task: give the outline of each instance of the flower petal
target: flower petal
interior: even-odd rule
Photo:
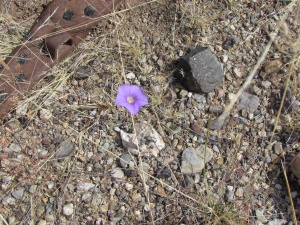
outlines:
[[[119,86],[118,91],[118,92],[115,103],[116,103],[116,105],[120,106],[124,106],[125,103],[127,103],[127,97],[130,90],[130,85],[125,85],[127,84]]]
[[[134,115],[136,114],[141,110],[141,106],[137,104],[133,104],[130,106],[132,106],[131,110],[129,110],[133,116]]]
[[[137,101],[141,107],[142,106],[143,106],[148,104],[148,100],[147,96],[143,93],[141,95],[137,96],[136,102]]]
[[[140,111],[141,107],[147,104],[148,104],[148,100],[147,96],[143,91],[141,88],[136,85],[131,85],[126,84],[119,86],[118,91],[118,92],[115,103],[116,103],[116,105],[125,107],[130,113],[134,115],[138,112]],[[128,97],[132,97],[134,100],[134,102],[133,103],[129,103],[127,99]]]

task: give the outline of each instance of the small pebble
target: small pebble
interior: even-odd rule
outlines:
[[[129,79],[135,79],[136,77],[134,73],[132,72],[128,72],[130,73],[126,74],[126,78]]]
[[[124,173],[122,169],[118,168],[116,168],[112,170],[111,174],[112,178],[113,178],[117,181],[122,181],[124,177]]]
[[[52,112],[51,114],[50,110],[42,108],[41,110],[40,108],[39,115],[40,119],[44,122],[46,122],[50,120],[52,116]]]
[[[36,224],[39,225],[47,225],[47,221],[45,220],[41,220]]]
[[[242,187],[238,187],[235,193],[236,196],[239,197],[243,197],[244,191]]]
[[[131,190],[133,189],[133,184],[129,183],[126,183],[125,186],[126,190],[130,191]]]
[[[72,203],[65,205],[63,208],[63,215],[67,216],[71,216],[73,214],[74,208],[73,204]]]
[[[242,77],[242,74],[239,68],[234,68],[233,72],[235,77],[238,78]]]
[[[222,62],[225,63],[228,61],[228,56],[227,55],[223,55],[221,58]]]
[[[125,169],[129,168],[131,165],[132,163],[133,165],[132,156],[129,154],[122,154],[121,159],[119,161],[120,166]]]
[[[24,191],[24,189],[19,189],[17,190],[13,192],[12,191],[12,195],[15,199],[19,200],[22,199]]]
[[[71,140],[65,140],[60,143],[55,156],[58,160],[59,159],[69,156],[72,153],[74,149],[74,145],[69,141]]]
[[[80,181],[78,181],[77,186],[77,191],[82,191],[86,192],[93,188],[95,185],[96,184],[84,182]]]
[[[262,210],[256,209],[255,212],[258,222],[259,221],[263,223],[269,222],[268,221],[266,217],[265,217]]]
[[[54,222],[55,220],[55,219],[54,215],[50,214],[46,214],[45,216],[45,220],[49,222]]]

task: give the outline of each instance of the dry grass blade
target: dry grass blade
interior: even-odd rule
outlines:
[[[8,225],[7,221],[3,218],[2,214],[0,214],[0,217],[3,222],[4,223],[6,224],[4,225]]]
[[[293,219],[293,223],[296,225],[298,224],[296,214],[294,205],[292,196],[290,187],[288,179],[286,174],[286,170],[284,166],[282,160],[281,163],[282,169],[286,183],[286,187],[288,192],[289,199],[291,207]]]

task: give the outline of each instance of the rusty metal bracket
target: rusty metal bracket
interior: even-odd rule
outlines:
[[[87,36],[90,29],[100,21],[103,15],[110,13],[121,0],[53,0],[47,7],[33,26],[23,43],[14,49],[0,70],[0,119],[11,110],[17,103],[20,97],[28,91],[45,76],[46,72],[69,55],[76,46]]]

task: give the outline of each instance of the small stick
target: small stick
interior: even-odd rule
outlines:
[[[10,70],[10,68],[4,61],[0,56],[0,64],[1,64],[6,68],[4,69]]]
[[[294,224],[297,225],[298,223],[297,224],[297,219],[296,215],[293,201],[290,188],[288,180],[284,166],[282,162],[281,160],[281,162],[282,168],[284,176],[286,183],[286,185],[288,193],[291,206],[292,215]]]

